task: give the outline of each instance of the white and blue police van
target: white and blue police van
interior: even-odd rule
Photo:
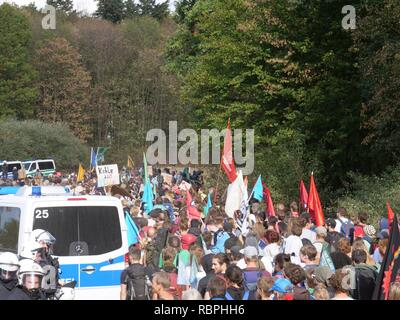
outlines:
[[[6,195],[0,196],[0,251],[7,251],[20,254],[34,229],[41,229],[49,231],[56,239],[53,251],[53,256],[58,257],[60,265],[59,275],[61,280],[67,283],[76,281],[75,294],[75,300],[119,300],[121,271],[125,268],[125,260],[128,250],[127,230],[122,206],[120,200],[114,197],[102,196],[75,196],[65,187],[23,187],[14,195]]]

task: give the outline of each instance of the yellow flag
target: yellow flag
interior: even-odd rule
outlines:
[[[79,168],[77,179],[77,182],[83,181],[84,179],[85,170],[84,169],[82,165],[80,163]]]
[[[127,168],[132,169],[134,168],[134,163],[131,157],[129,156],[128,155]]]

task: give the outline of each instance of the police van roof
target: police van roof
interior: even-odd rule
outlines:
[[[76,195],[71,191],[67,188],[55,186],[28,187],[26,186],[19,189],[15,195],[5,195],[0,197],[0,202],[4,201],[9,202],[23,202],[27,200],[27,198],[33,201],[62,201],[66,200],[71,201],[83,201],[87,200],[102,201],[119,201],[119,199],[115,197],[106,196],[88,195]]]

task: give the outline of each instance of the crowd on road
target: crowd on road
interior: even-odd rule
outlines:
[[[142,198],[145,187],[143,171],[123,168],[121,172],[121,185],[97,189],[95,172],[86,172],[83,181],[76,182],[76,174],[65,176],[58,174],[52,177],[19,181],[20,185],[58,185],[70,188],[76,195],[97,194],[109,195],[120,198],[125,214],[130,216],[135,225],[136,232],[129,246],[129,263],[121,275],[120,300],[367,300],[372,299],[383,259],[388,245],[390,228],[388,219],[382,218],[378,227],[371,226],[369,214],[361,211],[356,217],[350,218],[345,208],[338,208],[336,217],[326,219],[325,224],[317,227],[309,213],[294,202],[288,206],[283,203],[276,204],[276,214],[269,216],[259,201],[254,198],[249,199],[246,229],[241,219],[242,213],[238,209],[232,217],[225,213],[222,193],[214,188],[205,190],[201,171],[195,171],[190,174],[188,168],[181,172],[156,169],[150,179],[154,196],[151,210],[146,210],[146,205]],[[388,300],[400,300],[400,279],[390,283]],[[0,262],[1,284],[6,285],[10,275],[5,276],[8,267]]]

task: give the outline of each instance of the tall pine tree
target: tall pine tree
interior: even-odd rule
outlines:
[[[57,9],[63,11],[68,14],[73,12],[73,0],[47,0],[47,4],[51,5]]]
[[[125,13],[125,4],[123,0],[97,0],[98,4],[98,7],[96,12],[95,13],[96,16],[100,17],[105,20],[111,21],[113,23],[119,23],[124,19]]]

